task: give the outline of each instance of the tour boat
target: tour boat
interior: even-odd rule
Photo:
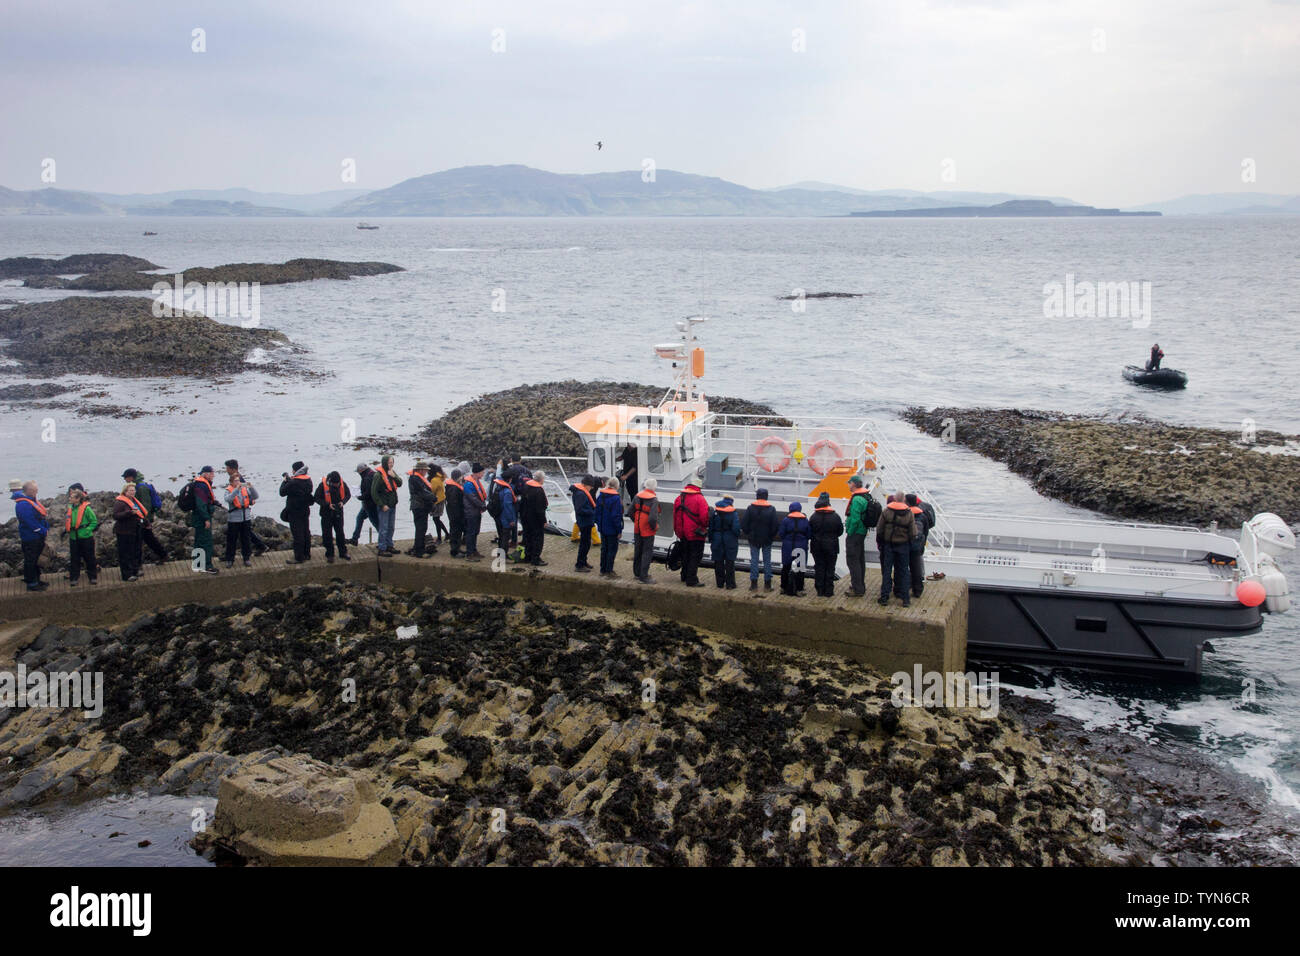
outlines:
[[[804,418],[778,428],[769,417],[711,413],[699,382],[704,373],[704,353],[695,334],[702,316],[677,322],[678,341],[655,346],[655,353],[676,368],[674,384],[657,406],[596,405],[564,422],[582,438],[586,459],[544,459],[557,479],[549,480],[553,523],[567,533],[572,518],[567,488],[583,474],[618,476],[623,449],[635,447],[638,479],[656,478],[660,515],[656,554],[663,557],[672,542],[672,503],[688,482],[699,486],[711,506],[725,494],[742,513],[763,486],[780,516],[796,500],[811,515],[814,501],[825,491],[842,514],[850,494],[848,479],[859,474],[877,501],[898,490],[914,493],[932,505],[937,517],[925,550],[926,572],[967,580],[969,587],[968,653],[974,659],[1081,667],[1193,680],[1201,673],[1203,651],[1210,640],[1260,631],[1263,611],[1283,613],[1289,608],[1288,586],[1275,558],[1295,547],[1295,537],[1283,519],[1269,512],[1254,516],[1235,538],[1217,530],[1108,520],[963,513],[941,507],[869,419]],[[875,534],[867,534],[868,564],[876,567]],[[737,565],[748,569],[748,547],[742,539]],[[843,578],[847,572],[842,548],[837,573]],[[779,567],[778,544],[772,562]],[[623,534],[631,540],[631,521]]]

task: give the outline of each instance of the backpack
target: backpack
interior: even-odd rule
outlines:
[[[196,501],[194,487],[194,481],[190,480],[182,489],[177,498],[177,504],[179,509],[183,512],[194,512]]]
[[[494,481],[488,497],[487,508],[488,514],[494,519],[499,519],[503,510],[503,505],[501,493],[501,486],[496,484]]]
[[[139,482],[137,485],[137,491],[141,485],[148,491],[150,505],[153,510],[161,509],[162,505],[162,500],[156,489],[151,483],[145,482]]]
[[[684,546],[683,542],[679,539],[673,541],[668,550],[666,557],[666,566],[671,571],[677,571],[681,569],[682,565],[682,553]]]

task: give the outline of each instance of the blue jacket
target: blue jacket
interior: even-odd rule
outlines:
[[[616,539],[620,536],[624,526],[624,520],[622,500],[619,492],[603,489],[596,495],[596,526],[602,539]]]
[[[722,559],[735,560],[738,552],[741,528],[739,515],[735,512],[733,499],[725,497],[716,502],[711,521],[710,536],[712,556],[715,561]]]
[[[809,543],[810,525],[807,518],[801,513],[790,513],[781,521],[778,532],[778,537],[782,543],[782,565],[788,565],[792,562],[794,551],[799,549],[803,554],[804,567],[810,564],[808,547]]]
[[[33,500],[20,490],[13,492],[11,496],[19,523],[20,541],[30,541],[44,539],[48,532],[49,528],[47,519],[41,515],[33,504]]]
[[[761,505],[754,503],[747,508],[741,520],[741,530],[753,546],[762,547],[770,545],[776,538],[781,520],[774,505]]]
[[[517,517],[516,498],[513,489],[505,479],[494,480],[493,487],[489,490],[489,494],[497,494],[501,502],[501,513],[499,519],[502,526],[506,528],[514,527],[517,523]],[[496,483],[503,480],[504,484]]]
[[[462,498],[464,519],[470,526],[478,527],[472,523],[479,519],[487,507],[486,495],[486,485],[484,489],[484,495],[481,495],[472,475],[466,477],[462,483],[463,493]]]
[[[574,517],[579,528],[586,528],[594,526],[596,519],[596,507],[594,503],[594,496],[588,497],[589,489],[579,483],[571,486],[571,493],[574,506]]]

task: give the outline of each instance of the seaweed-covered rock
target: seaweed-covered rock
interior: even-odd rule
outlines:
[[[136,271],[158,269],[162,267],[142,258],[121,254],[96,253],[92,254],[78,254],[60,258],[32,257],[15,257],[0,259],[0,279],[26,278],[44,276],[75,275],[107,271]]]
[[[400,266],[380,262],[347,262],[334,260],[299,258],[281,264],[267,263],[235,263],[212,267],[195,267],[177,271],[182,277],[183,283],[198,282],[280,284],[321,279],[345,279],[404,271]],[[140,268],[158,268],[147,264],[143,266],[115,264],[110,268],[102,268],[71,279],[66,279],[56,274],[47,274],[27,279],[23,285],[33,288],[55,288],[82,291],[149,291],[159,282],[174,283],[174,275],[140,272]],[[62,269],[64,273],[75,270]]]
[[[931,435],[949,438],[1001,463],[1029,480],[1044,495],[1115,517],[1171,523],[1237,525],[1266,510],[1293,524],[1300,522],[1300,437],[1260,430],[1247,442],[1240,432],[1168,424],[1140,417],[1117,420],[1081,415],[1011,409],[909,408],[901,417]]]

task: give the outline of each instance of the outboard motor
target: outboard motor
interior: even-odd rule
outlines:
[[[1265,590],[1265,609],[1271,613],[1283,613],[1290,609],[1289,587],[1285,576],[1276,563],[1277,556],[1295,549],[1296,545],[1295,535],[1285,521],[1274,513],[1262,513],[1253,517],[1242,527],[1242,548],[1255,571],[1255,576]]]

